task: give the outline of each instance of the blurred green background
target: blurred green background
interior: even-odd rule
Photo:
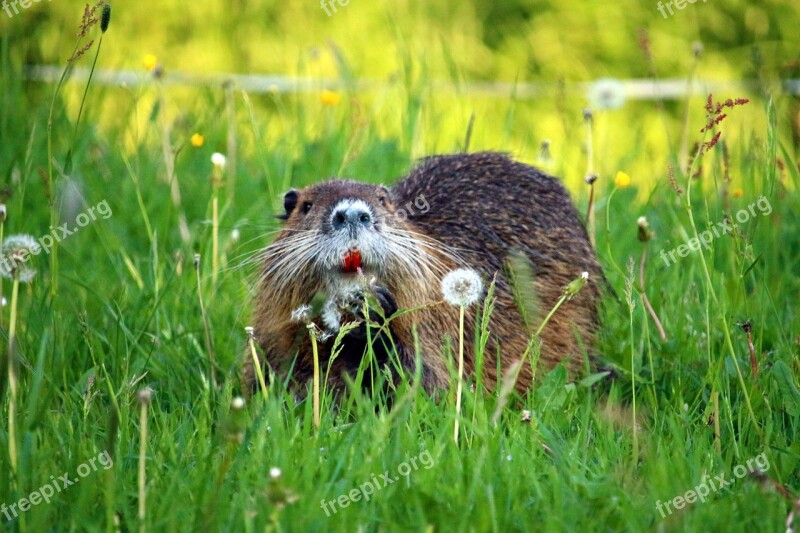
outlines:
[[[172,72],[270,74],[306,77],[322,92],[326,80],[336,82],[338,104],[325,106],[318,93],[253,95],[255,115],[262,129],[243,127],[240,137],[244,153],[282,152],[293,159],[315,160],[311,168],[322,174],[380,171],[389,176],[369,176],[382,181],[400,172],[415,157],[461,148],[471,114],[475,114],[470,148],[507,150],[523,160],[535,163],[541,141],[550,140],[555,170],[575,189],[586,174],[581,110],[591,103],[582,84],[605,78],[646,79],[696,78],[712,82],[755,81],[748,89],[727,86],[716,98],[772,94],[777,100],[783,131],[796,147],[800,129],[796,98],[779,98],[782,79],[800,78],[800,15],[794,2],[777,0],[696,2],[665,19],[654,2],[532,1],[354,1],[326,12],[319,2],[143,2],[114,4],[113,19],[97,68],[135,70],[144,82],[151,77],[143,63],[154,55],[169,81]],[[621,162],[638,183],[665,177],[668,149],[680,150],[682,122],[688,109],[692,133],[704,124],[703,89],[692,100],[628,101],[622,109],[609,110],[597,117],[597,173],[614,176]],[[25,65],[64,65],[71,52],[83,3],[59,1],[38,3],[9,19],[0,11],[0,28],[10,65],[4,65],[4,84]],[[92,87],[92,94],[103,104],[89,107],[89,122],[124,134],[118,141],[130,152],[137,145],[157,95],[152,85],[146,88]],[[185,141],[196,131],[213,138],[226,125],[218,119],[224,108],[221,87],[205,92],[184,86],[172,88],[163,110],[175,119],[176,131]],[[397,139],[398,162],[381,169],[357,164],[367,139]],[[726,126],[732,141],[740,129],[764,129],[763,100],[736,114]],[[325,142],[338,125],[349,129],[348,145],[334,147],[343,157],[309,152],[308,139]],[[34,82],[23,85],[31,107],[51,98],[52,86]],[[513,87],[527,83],[548,83],[544,93],[530,98]],[[82,92],[80,83],[64,93],[74,118]],[[254,117],[237,98],[237,116],[242,127]],[[7,139],[21,155],[29,132],[19,132],[18,139]],[[488,92],[474,85],[479,82],[504,82],[510,85]],[[698,60],[692,50],[701,42],[703,54]],[[259,169],[244,167],[246,175],[257,176]],[[91,53],[76,66],[90,66]],[[132,120],[133,105],[138,105],[137,120]]]

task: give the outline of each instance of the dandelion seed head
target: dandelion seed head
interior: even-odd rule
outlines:
[[[649,223],[645,216],[641,216],[637,219],[638,233],[638,240],[642,242],[646,242],[650,240],[653,236],[653,232],[650,230]]]
[[[152,394],[153,392],[151,388],[147,387],[140,389],[137,393],[137,399],[141,405],[150,405],[152,398]]]
[[[593,109],[616,109],[622,107],[625,103],[626,98],[624,85],[618,80],[609,78],[605,78],[597,81],[589,87],[587,97]]]
[[[280,468],[276,467],[272,467],[271,469],[270,467],[269,475],[272,480],[276,480],[280,478],[282,474],[282,470]]]
[[[37,272],[29,264],[30,255],[38,255],[41,251],[41,247],[31,235],[24,234],[10,236],[4,240],[0,252],[0,276],[11,279],[16,279],[23,283],[27,283],[31,281]]]
[[[472,305],[481,297],[483,290],[483,284],[480,276],[475,270],[463,268],[460,268],[448,273],[443,279],[441,283],[441,288],[445,301],[454,306],[459,307],[467,307]]]
[[[245,402],[243,398],[241,397],[236,397],[232,399],[231,404],[231,409],[238,411],[243,409],[245,406]]]
[[[302,304],[297,308],[292,311],[291,318],[292,322],[305,323],[309,321],[310,317],[311,306],[306,304]]]
[[[694,41],[692,44],[692,48],[693,54],[696,59],[700,59],[702,56],[704,52],[704,46],[702,42],[700,41]]]
[[[221,171],[224,170],[227,162],[227,157],[222,154],[218,152],[214,152],[211,157],[211,161],[215,168]]]

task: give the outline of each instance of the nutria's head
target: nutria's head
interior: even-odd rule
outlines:
[[[279,217],[285,221],[285,225],[275,242],[264,251],[266,262],[263,274],[265,282],[279,290],[284,284],[295,287],[300,279],[314,290],[324,290],[334,294],[357,283],[361,274],[387,285],[392,279],[429,277],[431,272],[440,270],[440,255],[432,241],[415,232],[407,219],[409,213],[393,204],[391,192],[385,187],[344,180],[332,180],[299,190],[292,189],[284,195],[284,214]]]

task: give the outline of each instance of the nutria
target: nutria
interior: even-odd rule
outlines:
[[[497,383],[497,354],[504,371],[524,354],[534,331],[563,293],[564,286],[587,271],[590,279],[576,297],[560,307],[543,331],[540,364],[547,369],[564,360],[571,371],[581,370],[585,352],[590,350],[597,326],[597,308],[603,275],[580,218],[563,184],[537,169],[512,160],[503,154],[489,152],[428,157],[392,188],[336,179],[285,193],[285,226],[273,244],[265,249],[253,320],[255,338],[266,356],[266,366],[280,378],[290,375],[293,388],[302,394],[313,372],[312,346],[305,321],[314,321],[321,333],[318,345],[323,377],[327,374],[329,387],[342,388],[346,374],[354,375],[363,359],[369,337],[378,364],[395,372],[399,366],[413,377],[419,352],[422,385],[430,394],[448,386],[452,374],[445,354],[454,353],[443,343],[457,344],[459,310],[442,302],[441,279],[449,271],[462,266],[476,270],[484,280],[484,287],[496,278],[496,305],[489,324],[490,336],[484,355],[484,383],[490,388]],[[386,328],[373,327],[368,337],[361,309],[365,292],[370,292],[384,312],[370,313],[370,320],[381,324],[398,309],[417,309],[390,319]],[[465,372],[474,373],[475,314],[482,305],[472,305],[466,312]],[[533,279],[520,285],[509,277],[509,260],[521,256],[527,258]],[[355,320],[361,324],[343,337],[341,353],[329,364],[336,334],[341,324]],[[248,353],[242,375],[244,388],[251,392],[257,384],[252,359]],[[516,387],[523,392],[533,379],[530,364],[521,367]],[[536,316],[524,318],[518,300],[537,300]],[[317,315],[308,306],[319,293],[328,299]]]

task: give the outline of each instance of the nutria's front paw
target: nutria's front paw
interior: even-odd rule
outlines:
[[[398,309],[397,303],[389,290],[383,287],[377,285],[372,288],[374,289],[376,298],[383,312],[385,318],[391,317]]]
[[[360,326],[352,332],[357,336],[366,336],[366,321],[382,326],[388,318],[392,316],[398,309],[395,299],[389,290],[381,286],[373,285],[368,293],[362,290],[358,290],[345,295],[330,299],[325,303],[321,317],[327,330],[333,332],[338,332],[343,324],[349,322],[358,322]],[[364,314],[367,308],[368,313]]]
[[[344,298],[329,301],[323,314],[323,319],[328,329],[338,331],[342,324],[349,322],[357,322],[358,326],[350,332],[349,336],[362,339],[367,337],[367,323],[371,324],[373,328],[383,326],[388,318],[397,311],[397,305],[395,299],[388,289],[374,284],[369,292],[360,290],[355,291]]]

